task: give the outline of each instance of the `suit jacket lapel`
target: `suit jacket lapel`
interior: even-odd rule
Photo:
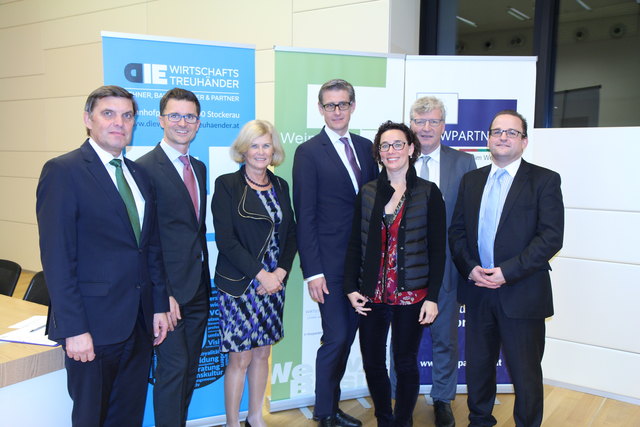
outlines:
[[[449,193],[450,177],[451,172],[452,174],[452,164],[451,160],[450,152],[446,146],[441,145],[440,154],[440,189],[442,194],[445,199],[445,202],[447,202],[446,198]]]
[[[267,219],[271,219],[266,209],[256,193],[245,181],[243,174],[244,169],[240,169],[236,174],[239,186],[239,191],[245,195],[245,197],[241,198],[241,204],[238,209],[242,209],[242,214],[258,219],[262,218]]]
[[[206,168],[199,162],[191,156],[191,161],[192,167],[196,176],[198,184],[200,197],[199,214],[199,225],[202,225],[206,215],[207,202],[206,181]]]
[[[85,160],[88,171],[95,179],[99,186],[103,191],[108,200],[110,205],[113,206],[117,214],[123,222],[124,228],[130,230],[132,239],[135,238],[125,204],[117,188],[99,157],[87,140],[81,147],[81,151]]]
[[[365,170],[368,169],[367,166],[368,161],[372,156],[370,151],[360,144],[357,144],[353,134],[350,134],[350,137],[353,143],[354,149],[363,174],[363,180],[365,177]],[[362,183],[365,184],[365,182]]]
[[[323,130],[321,132],[323,136],[323,140],[322,142],[326,153],[330,160],[330,163],[335,165],[343,176],[343,180],[353,187],[350,175],[340,157],[337,152],[335,147],[326,133],[323,126]]]
[[[137,169],[137,165],[132,161],[125,157],[124,160],[128,169],[145,201],[145,205],[140,238],[140,245],[141,247],[145,237],[148,233],[150,222],[151,209],[155,207],[151,190],[147,181],[143,180]],[[132,231],[131,223],[127,215],[127,221]],[[126,211],[126,205],[125,207],[125,213]]]
[[[472,207],[469,220],[471,220],[472,227],[471,232],[475,242],[477,242],[478,234],[479,217],[480,213],[482,197],[491,167],[490,165],[479,170],[480,179],[473,181],[472,184],[475,188],[471,192],[471,201],[470,206]]]
[[[503,208],[497,230],[501,227],[508,215],[528,179],[530,166],[526,161],[522,160],[521,164],[514,178],[508,194],[507,195]]]

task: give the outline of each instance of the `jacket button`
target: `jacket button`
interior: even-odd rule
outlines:
[[[401,246],[400,249],[403,250],[404,250],[404,246]]]

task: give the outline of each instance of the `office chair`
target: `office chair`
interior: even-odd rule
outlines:
[[[34,275],[24,295],[23,300],[24,300],[48,306],[50,303],[50,299],[44,276],[44,273],[41,271]]]
[[[0,294],[12,296],[21,273],[21,266],[13,261],[5,260],[0,260]]]

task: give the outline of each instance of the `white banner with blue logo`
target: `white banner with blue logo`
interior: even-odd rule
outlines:
[[[150,150],[162,139],[163,133],[158,120],[160,99],[167,90],[178,87],[192,91],[198,96],[201,106],[201,123],[198,134],[191,144],[189,153],[205,163],[208,171],[207,188],[207,206],[209,206],[214,181],[219,175],[237,170],[237,165],[230,158],[228,149],[242,126],[255,118],[255,47],[246,45],[224,44],[205,41],[107,32],[102,32],[104,77],[105,84],[119,85],[134,93],[139,109],[131,148],[127,152],[127,156],[134,159]],[[188,419],[217,424],[224,422],[224,409],[223,376],[227,361],[226,355],[220,352],[218,320],[217,292],[214,288],[195,390],[189,410]],[[207,236],[212,272],[217,256],[211,215],[207,214]],[[155,425],[153,417],[152,388],[150,384],[143,426]],[[247,409],[246,395],[241,404],[241,412]]]
[[[535,103],[536,57],[451,56],[406,56],[405,73],[405,122],[409,124],[411,107],[417,98],[425,96],[436,96],[443,101],[446,111],[446,127],[442,137],[442,143],[473,154],[478,168],[490,164],[490,155],[487,146],[488,128],[495,113],[507,109],[516,110],[533,124]],[[432,381],[432,344],[430,331],[425,330],[418,354],[420,373],[421,393],[430,391]],[[458,392],[466,392],[464,331],[465,331],[464,305],[460,310],[458,329],[459,354],[458,361]],[[512,392],[511,382],[501,353],[497,368],[498,392]],[[531,144],[523,156],[530,157],[532,148]]]

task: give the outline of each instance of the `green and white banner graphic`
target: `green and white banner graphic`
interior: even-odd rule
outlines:
[[[404,55],[381,55],[350,52],[294,49],[275,47],[275,125],[279,132],[286,152],[286,161],[275,171],[290,183],[294,153],[298,145],[318,133],[324,124],[323,118],[319,112],[317,98],[319,89],[324,82],[336,78],[347,80],[354,86],[356,94],[356,108],[351,118],[350,131],[372,139],[381,123],[387,120],[402,121],[404,90]],[[288,281],[284,318],[285,338],[272,349],[271,410],[281,410],[314,404],[315,372],[315,360],[322,333],[320,314],[317,303],[309,298],[297,258]],[[343,399],[360,397],[368,394],[367,384],[363,373],[359,346],[356,338],[341,386]]]

